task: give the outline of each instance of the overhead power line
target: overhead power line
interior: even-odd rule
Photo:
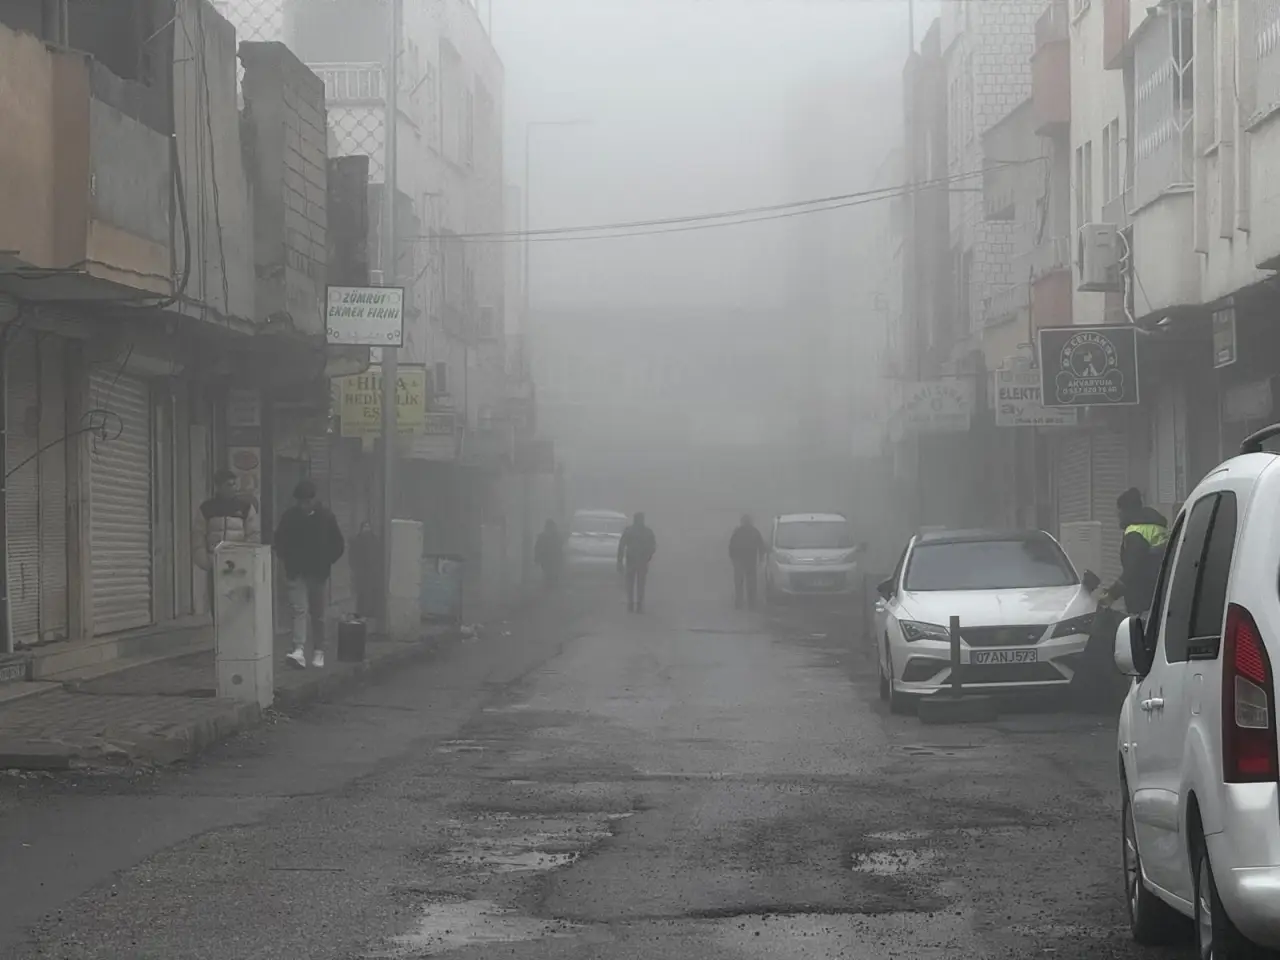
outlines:
[[[435,235],[415,238],[419,240],[476,243],[537,242],[560,242],[613,239],[718,228],[785,219],[847,208],[903,196],[911,191],[950,185],[983,175],[987,170],[965,172],[941,178],[826,197],[709,213],[656,219],[549,228],[538,230]],[[1027,160],[994,162],[993,168],[1041,162],[1043,158],[1034,158]]]

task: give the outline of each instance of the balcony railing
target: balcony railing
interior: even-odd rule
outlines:
[[[384,97],[383,66],[376,62],[355,62],[351,63],[317,63],[308,65],[324,82],[327,105],[333,106],[372,105],[382,104]]]

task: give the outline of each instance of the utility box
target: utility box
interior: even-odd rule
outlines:
[[[215,550],[213,571],[214,583],[214,619],[217,696],[256,703],[264,709],[273,703],[273,603],[272,558],[269,546],[241,543],[222,543]]]
[[[392,519],[391,561],[389,635],[397,639],[414,639],[420,634],[421,618],[419,602],[421,587],[421,558],[423,550],[423,524],[418,520]]]

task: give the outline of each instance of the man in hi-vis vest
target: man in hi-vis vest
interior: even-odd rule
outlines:
[[[1165,549],[1169,539],[1168,520],[1157,511],[1144,505],[1141,493],[1137,488],[1128,488],[1117,500],[1119,519],[1123,534],[1121,549],[1122,576],[1106,591],[1104,601],[1111,602],[1118,598],[1124,598],[1126,611],[1130,614],[1143,614],[1151,607],[1155,585]]]

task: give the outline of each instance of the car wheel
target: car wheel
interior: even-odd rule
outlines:
[[[1197,835],[1193,853],[1195,858],[1195,889],[1194,916],[1197,957],[1201,960],[1261,960],[1276,956],[1272,952],[1259,947],[1248,940],[1238,929],[1227,914],[1220,899],[1206,845],[1202,836]]]
[[[1122,780],[1123,799],[1122,810],[1122,855],[1125,883],[1125,899],[1132,938],[1142,945],[1166,945],[1178,942],[1185,927],[1185,919],[1147,889],[1143,877],[1140,853],[1137,844],[1132,809],[1127,786]]]
[[[879,684],[879,699],[885,702],[889,701],[892,685],[891,680],[892,672],[887,634],[884,639],[882,657],[878,651],[877,660],[877,665]]]
[[[883,665],[878,667],[879,677],[879,698],[882,702],[886,702],[890,699],[891,685],[889,680],[885,675]]]

